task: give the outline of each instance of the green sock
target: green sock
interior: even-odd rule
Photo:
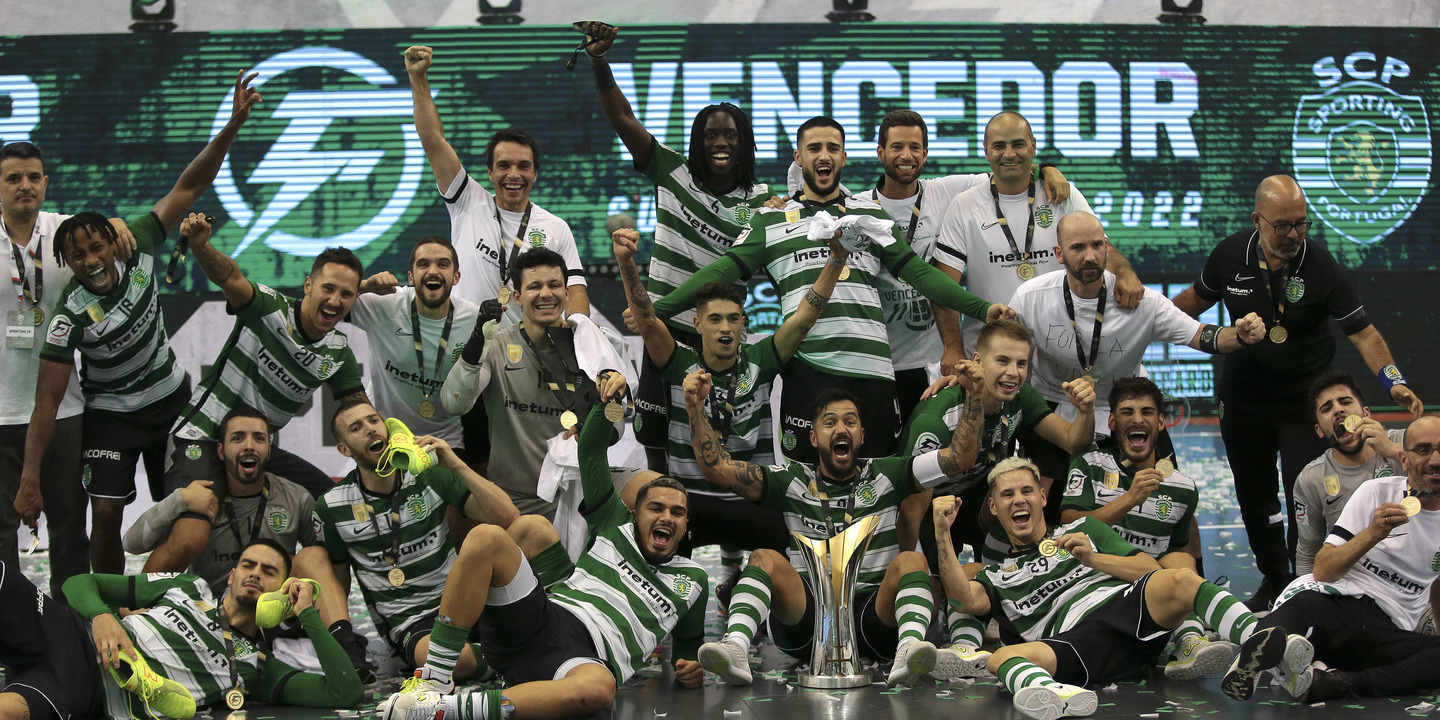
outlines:
[[[468,679],[484,683],[496,678],[495,673],[486,660],[480,645],[477,643],[466,643],[473,655],[476,665],[476,669],[474,674]]]
[[[975,616],[961,612],[947,606],[947,623],[950,641],[954,645],[961,645],[979,649],[984,643],[985,623]]]
[[[469,630],[451,624],[442,619],[436,618],[429,639],[429,644],[424,666],[424,677],[442,683],[450,683],[460,654],[467,642]]]
[[[1035,685],[1060,686],[1047,671],[1022,657],[1015,657],[1004,662],[998,669],[998,676],[1004,686],[1012,695],[1017,693],[1023,688]]]
[[[547,589],[569,577],[575,568],[564,546],[560,542],[556,542],[529,559],[531,567],[541,584]]]
[[[725,639],[739,643],[747,652],[760,624],[766,621],[769,614],[773,582],[768,573],[754,565],[748,565],[741,573],[732,593],[729,609]]]
[[[475,691],[462,692],[453,696],[456,707],[455,714],[457,720],[499,720],[501,716],[502,701],[508,701],[499,689],[488,689]]]
[[[894,612],[898,628],[898,644],[902,645],[911,640],[924,640],[926,631],[933,613],[934,603],[929,572],[915,571],[902,576],[898,585],[894,603]]]
[[[1195,596],[1194,605],[1194,612],[1204,624],[1213,629],[1221,636],[1236,644],[1240,644],[1253,633],[1257,620],[1239,600],[1218,586],[1208,581],[1203,581]]]

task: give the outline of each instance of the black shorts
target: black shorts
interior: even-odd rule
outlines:
[[[920,401],[920,397],[929,386],[931,382],[927,367],[915,368],[895,371],[897,400],[902,423],[907,422]]]
[[[574,661],[592,661],[608,669],[600,659],[585,623],[574,614],[548,597],[543,586],[537,580],[530,592],[518,601],[502,605],[487,604],[477,626],[480,644],[486,659],[504,678],[508,687],[528,682],[555,680]],[[522,566],[522,572],[530,572],[526,566]]]
[[[847,390],[859,399],[862,426],[865,430],[865,440],[857,452],[861,457],[876,458],[893,456],[899,452],[899,437],[902,430],[895,382],[889,379],[848,377],[830,374],[814,368],[796,357],[784,370],[781,397],[781,448],[786,457],[797,462],[812,463],[817,461],[816,451],[810,440],[814,411],[814,400],[824,390],[835,388]]]
[[[211,489],[219,500],[223,500],[226,492],[226,477],[223,462],[219,455],[217,442],[205,440],[193,440],[171,435],[167,441],[165,480],[165,495],[186,487],[193,481],[204,480],[213,482]]]
[[[678,553],[688,558],[692,549],[714,545],[751,550],[767,548],[784,554],[789,548],[790,536],[782,513],[777,509],[734,496],[724,497],[691,493],[688,497],[688,532],[679,545]]]
[[[188,379],[168,397],[133,412],[114,412],[89,408],[84,412],[82,443],[82,482],[89,497],[123,499],[127,505],[136,498],[135,475],[137,462],[144,456],[152,499],[158,502],[163,496],[163,466],[169,431],[190,400]]]
[[[490,424],[483,398],[477,398],[475,404],[471,410],[461,416],[462,430],[462,441],[467,452],[466,464],[474,469],[478,466],[488,462],[491,450],[489,435]]]
[[[988,532],[980,523],[981,508],[985,505],[989,487],[985,481],[979,481],[964,489],[958,494],[961,504],[950,532],[953,547],[958,555],[967,544],[972,550],[974,559],[979,562]],[[938,575],[938,548],[935,535],[933,515],[928,508],[922,515],[918,541],[933,573]]]
[[[1041,641],[1051,647],[1057,659],[1056,681],[1079,686],[1102,684],[1131,678],[1146,672],[1169,641],[1171,630],[1158,625],[1151,616],[1144,602],[1145,589],[1153,571],[1121,590],[1070,630]]]
[[[877,590],[855,593],[852,606],[858,609],[855,632],[857,647],[862,657],[880,662],[893,662],[898,641],[898,627],[887,626],[879,617],[876,608]],[[778,621],[772,613],[769,622],[769,631],[776,647],[792,657],[808,661],[811,657],[814,635],[815,603],[807,581],[804,585],[806,597],[806,612],[795,625],[786,625]]]
[[[434,610],[423,614],[413,621],[401,635],[399,647],[391,647],[398,652],[407,671],[414,669],[413,664],[419,642],[431,634],[434,626],[434,622],[439,615],[438,607]],[[472,641],[474,633],[470,634]]]
[[[42,594],[19,570],[0,563],[0,604],[6,617],[0,620],[0,663],[8,667],[5,686],[0,691],[19,694],[27,701],[33,720],[60,719],[103,715],[102,676],[88,630],[89,624],[74,610]]]

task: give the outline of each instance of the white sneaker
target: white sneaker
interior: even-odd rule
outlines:
[[[1013,706],[1024,715],[1035,720],[1055,720],[1061,717],[1072,716],[1079,717],[1088,716],[1094,713],[1098,706],[1098,696],[1092,691],[1072,685],[1059,684],[1057,685],[1034,685],[1023,688],[1014,695]]]
[[[989,675],[987,666],[991,653],[965,645],[953,645],[937,650],[935,666],[929,673],[935,679],[975,678]]]
[[[930,673],[937,663],[937,650],[931,642],[920,640],[912,640],[897,648],[897,654],[886,682],[891,687],[901,684],[908,685],[913,684],[920,676]]]
[[[455,686],[453,682],[443,684],[429,679],[421,679],[422,670],[417,670],[414,676],[405,680],[400,690],[384,700],[376,708],[377,716],[382,720],[433,720],[443,699],[454,692]]]
[[[700,647],[697,658],[703,669],[719,675],[730,686],[749,686],[752,682],[752,674],[747,654],[739,644],[726,640],[706,643]]]
[[[1226,669],[1232,660],[1234,649],[1231,643],[1224,641],[1210,641],[1199,635],[1192,635],[1183,639],[1176,647],[1170,661],[1166,663],[1164,674],[1167,678],[1179,680],[1191,680],[1198,679]]]
[[[1280,663],[1270,671],[1275,680],[1275,684],[1283,688],[1293,697],[1297,698],[1305,696],[1309,689],[1313,677],[1311,669],[1314,652],[1312,644],[1303,636],[1293,634],[1288,636],[1283,657]]]

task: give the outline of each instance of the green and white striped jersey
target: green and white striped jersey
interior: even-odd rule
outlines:
[[[584,498],[581,510],[592,531],[592,544],[580,557],[571,576],[550,591],[551,600],[578,616],[590,631],[594,645],[620,684],[629,679],[645,662],[650,652],[674,630],[676,656],[693,660],[693,649],[681,646],[697,645],[704,631],[704,616],[708,591],[708,575],[695,561],[676,555],[662,565],[649,564],[636,543],[634,518],[613,488],[606,452],[613,426],[604,419],[599,404],[590,413],[578,437],[578,454]]]
[[[713,262],[732,246],[758,208],[774,195],[765,184],[757,184],[748,191],[739,187],[722,196],[712,195],[687,167],[685,155],[652,139],[652,159],[647,167],[637,169],[655,184],[657,215],[647,288],[653,302],[667,295],[701,268]],[[691,307],[666,321],[669,325],[688,334],[694,333],[695,309]]]
[[[956,495],[978,482],[984,482],[989,472],[999,461],[1008,457],[1009,444],[1019,430],[1032,428],[1052,412],[1042,396],[1026,382],[1015,398],[1005,403],[993,414],[985,416],[980,445],[974,466],[957,477],[936,487],[935,492],[940,495]],[[962,386],[956,385],[940,391],[917,405],[902,434],[901,446],[909,456],[917,456],[949,445],[966,401],[966,394]]]
[[[272,432],[281,429],[299,410],[321,384],[328,385],[336,399],[363,389],[360,369],[344,333],[334,329],[314,343],[305,338],[298,322],[299,303],[267,286],[251,282],[255,294],[243,308],[226,308],[236,316],[235,326],[210,371],[203,378],[193,400],[176,424],[175,435],[188,440],[218,440],[218,428],[225,415],[237,405],[248,405],[264,414]]]
[[[991,616],[997,619],[1003,644],[1037,641],[1067,631],[1131,583],[1083,565],[1068,552],[1061,550],[1049,557],[1043,556],[1036,547],[1017,553],[1010,553],[1002,562],[987,565],[975,579],[985,590],[990,600]],[[1095,552],[1119,556],[1130,556],[1141,552],[1126,542],[1109,526],[1091,517],[1085,517],[1078,521],[1051,529],[1048,537],[1053,538],[1072,532],[1083,532],[1088,536]]]
[[[730,493],[707,483],[695,459],[683,386],[684,377],[701,369],[711,373],[713,382],[712,392],[706,403],[706,411],[715,430],[726,438],[725,445],[732,459],[767,465],[774,463],[773,434],[770,401],[773,380],[784,368],[774,345],[773,336],[768,336],[756,343],[742,346],[738,360],[730,370],[720,373],[705,367],[701,354],[677,342],[669,362],[660,372],[669,397],[667,448],[667,468],[669,475],[684,483],[690,492],[721,497],[734,497]],[[724,419],[723,407],[727,402],[734,408],[727,423]],[[734,384],[732,397],[730,390],[732,380]]]
[[[789,530],[813,539],[827,539],[844,530],[855,520],[874,515],[880,518],[861,564],[855,588],[857,593],[877,589],[888,567],[900,551],[896,526],[900,504],[914,490],[910,457],[892,457],[859,461],[858,472],[851,483],[835,483],[820,478],[816,466],[792,461],[784,465],[765,467],[765,492],[762,503],[781,510]],[[790,561],[802,578],[808,574],[803,558],[793,541],[788,553]],[[826,504],[816,494],[817,490],[828,496],[829,513],[827,517]]]
[[[315,542],[324,546],[332,563],[350,565],[378,629],[397,651],[405,632],[425,614],[438,608],[445,582],[457,555],[450,540],[445,506],[463,507],[470,494],[461,479],[448,468],[433,467],[414,477],[406,472],[392,495],[377,495],[363,488],[357,469],[316,501],[313,516]],[[392,511],[399,514],[399,565],[405,576],[402,587],[393,587],[387,577],[393,566],[385,559],[392,549]]]
[[[1127,542],[1155,558],[1189,543],[1191,519],[1199,503],[1197,486],[1193,480],[1177,470],[1163,480],[1144,502],[1128,511],[1120,523],[1111,527]],[[1071,463],[1062,500],[1062,508],[1089,512],[1107,504],[1124,494],[1133,483],[1133,470],[1123,467],[1117,459],[1115,441],[1111,437],[1097,449],[1076,458]]]
[[[158,305],[158,292],[155,274],[156,248],[166,239],[165,229],[153,212],[131,218],[126,224],[137,240],[137,249],[126,263],[115,288],[105,295],[95,295],[73,277],[62,290],[40,354],[43,359],[72,365],[77,349],[81,355],[80,381],[87,407],[115,412],[133,412],[164,400],[185,382],[185,374],[174,356]]]

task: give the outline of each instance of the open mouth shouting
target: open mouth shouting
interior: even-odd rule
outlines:
[[[444,286],[444,281],[442,277],[438,275],[430,275],[425,277],[421,285],[428,291],[434,292],[442,290]]]
[[[1013,528],[1013,532],[1018,536],[1023,536],[1027,534],[1033,526],[1032,521],[1032,511],[1027,503],[1021,503],[1012,508],[1010,519]]]
[[[837,465],[845,465],[853,461],[854,457],[853,453],[854,449],[852,439],[847,435],[838,435],[832,440],[831,447],[831,453],[833,462]]]
[[[321,305],[318,310],[317,315],[317,319],[320,326],[327,329],[332,329],[337,325],[341,318],[342,310],[339,306],[325,305]]]
[[[87,276],[91,288],[102,291],[107,290],[112,287],[111,270],[104,263],[93,268],[88,269]]]
[[[675,529],[668,524],[657,522],[652,527],[650,534],[650,541],[655,550],[662,554],[668,554],[675,548]]]
[[[1151,434],[1144,428],[1135,427],[1127,431],[1124,436],[1126,455],[1132,458],[1142,458],[1150,454],[1152,439]]]
[[[236,462],[239,469],[246,475],[255,475],[260,466],[260,459],[257,453],[247,453],[240,456]]]
[[[831,188],[835,182],[836,174],[833,163],[827,162],[821,162],[816,164],[814,170],[814,174],[818,188]]]

